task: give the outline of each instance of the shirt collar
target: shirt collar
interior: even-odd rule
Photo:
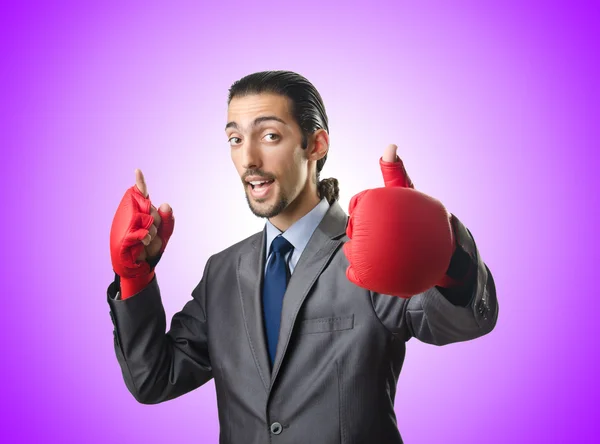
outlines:
[[[329,204],[326,198],[323,198],[312,210],[297,221],[284,232],[283,237],[290,242],[296,251],[301,254],[311,237],[313,233],[329,209]],[[267,219],[266,226],[266,254],[268,258],[270,251],[270,246],[275,237],[283,233]]]

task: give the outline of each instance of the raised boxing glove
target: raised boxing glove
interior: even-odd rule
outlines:
[[[422,292],[442,281],[447,270],[456,247],[450,215],[440,201],[416,190],[404,168],[403,162],[396,155],[396,162],[387,162],[380,158],[380,165],[386,187],[366,190],[354,196],[351,200],[349,207],[350,218],[347,228],[347,235],[351,240],[345,243],[343,250],[350,264],[346,271],[347,278],[357,285],[375,292],[407,298]]]
[[[150,211],[152,206],[149,196],[144,196],[135,184],[126,191],[114,216],[110,234],[110,250],[113,269],[120,279],[121,299],[125,299],[137,293],[147,286],[149,282],[153,279],[155,274],[154,269],[166,247],[167,243],[173,232],[174,226],[174,219],[172,211],[166,211],[158,210],[161,221],[158,227],[156,236],[161,239],[161,246],[157,255],[146,260],[138,260],[145,248],[142,240],[147,236],[154,221]]]

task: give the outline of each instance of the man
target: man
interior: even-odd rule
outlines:
[[[415,190],[392,144],[380,160],[386,187],[362,192],[351,200],[349,219],[338,203],[338,180],[319,178],[329,147],[327,116],[319,93],[303,76],[287,71],[252,73],[230,87],[226,133],[233,161],[241,179],[251,212],[267,220],[264,230],[210,257],[189,302],[173,318],[168,333],[155,270],[175,225],[172,210],[166,203],[156,209],[150,201],[142,172],[136,169],[136,184],[127,191],[116,213],[111,232],[111,257],[116,276],[107,293],[114,325],[115,351],[128,389],[140,403],[155,404],[181,396],[214,378],[217,394],[221,443],[402,443],[394,412],[395,388],[405,355],[405,342],[412,337],[436,345],[473,339],[493,330],[499,309],[491,272],[481,259],[471,234],[454,215],[446,213],[440,203]]]

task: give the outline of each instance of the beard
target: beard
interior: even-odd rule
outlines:
[[[262,209],[257,208],[253,202],[252,202],[247,189],[245,193],[246,200],[251,211],[254,215],[260,218],[272,218],[278,215],[288,207],[289,201],[287,197],[283,192],[280,192],[276,198],[276,202],[270,206],[266,208]],[[258,201],[260,204],[261,200]]]

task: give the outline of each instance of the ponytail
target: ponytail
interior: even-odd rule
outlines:
[[[339,184],[337,178],[328,178],[319,181],[317,187],[318,194],[321,199],[325,197],[330,204],[339,199]]]

